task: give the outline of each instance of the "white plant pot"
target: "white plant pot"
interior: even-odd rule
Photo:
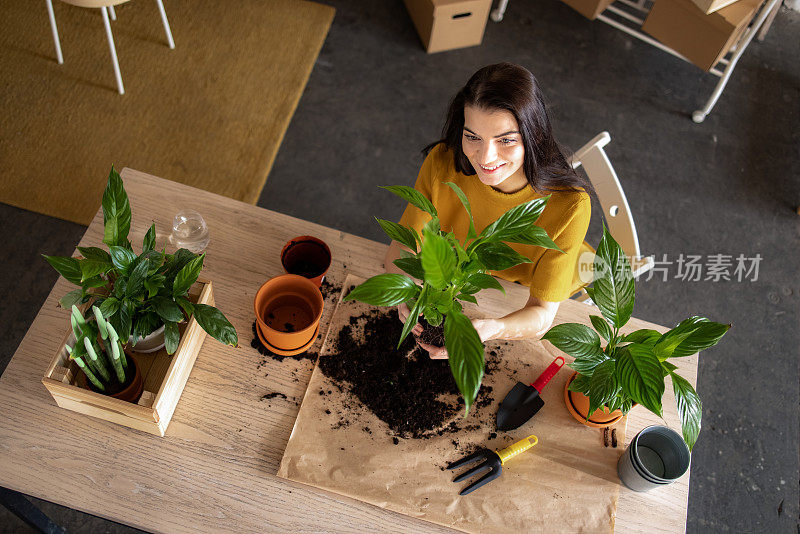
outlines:
[[[150,353],[155,352],[161,349],[165,346],[165,328],[163,324],[162,326],[143,338],[136,340],[131,336],[129,341],[131,345],[131,350],[138,353]]]

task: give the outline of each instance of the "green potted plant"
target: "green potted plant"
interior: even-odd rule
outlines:
[[[414,229],[386,220],[378,219],[379,224],[389,237],[413,251],[396,260],[394,264],[409,275],[390,273],[374,276],[350,291],[344,300],[358,300],[374,306],[395,306],[406,302],[410,310],[398,343],[398,347],[412,330],[421,315],[431,327],[443,326],[444,344],[448,352],[451,371],[465,402],[465,416],[476,397],[484,374],[484,347],[470,320],[463,314],[461,301],[477,304],[474,295],[482,289],[492,288],[504,291],[500,283],[486,272],[503,270],[531,261],[505,243],[518,243],[560,250],[543,229],[534,225],[550,196],[533,200],[512,208],[478,234],[475,228],[470,205],[466,196],[456,184],[447,182],[469,215],[470,223],[467,237],[462,244],[451,232],[442,231],[436,209],[426,197],[413,188],[405,186],[389,186],[383,187],[429,214],[432,218],[424,227],[421,235]]]
[[[98,392],[129,402],[137,402],[143,390],[143,382],[138,365],[134,358],[126,353],[115,329],[106,319],[98,307],[91,307],[94,315],[87,321],[74,304],[70,318],[75,341],[72,346],[66,345],[70,360],[74,360],[83,373],[90,388]]]
[[[716,345],[731,326],[695,316],[682,321],[674,328],[663,334],[651,329],[641,329],[622,336],[620,331],[631,317],[635,298],[634,280],[629,262],[622,250],[605,227],[594,261],[594,286],[587,288],[588,295],[601,311],[602,316],[591,315],[590,319],[594,329],[579,323],[567,323],[554,326],[542,338],[576,359],[570,365],[576,372],[568,383],[565,399],[571,412],[587,421],[595,414],[604,410],[606,422],[592,426],[603,426],[614,421],[614,412],[619,410],[621,416],[629,411],[635,403],[643,406],[658,416],[662,416],[662,397],[664,393],[666,377],[670,377],[675,395],[684,439],[691,450],[699,434],[701,422],[701,401],[690,383],[675,372],[677,367],[668,360],[688,356]],[[581,405],[583,400],[589,409],[573,409]],[[602,348],[601,335],[607,344]]]
[[[64,308],[89,302],[97,307],[119,335],[120,339],[137,344],[162,329],[168,355],[176,351],[180,338],[178,324],[192,316],[209,335],[228,345],[237,346],[238,338],[235,329],[222,312],[213,306],[192,303],[187,297],[189,289],[196,282],[203,265],[204,254],[198,255],[181,248],[173,254],[155,250],[156,231],[154,223],[144,236],[141,253],[137,255],[128,239],[131,221],[131,208],[121,177],[112,166],[102,201],[104,228],[104,242],[109,250],[98,247],[77,247],[83,258],[44,256],[45,260],[68,281],[81,287],[70,292],[59,301]],[[161,347],[156,343],[155,349],[151,346],[148,351],[156,350]]]

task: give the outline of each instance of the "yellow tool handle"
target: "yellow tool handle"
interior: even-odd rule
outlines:
[[[501,460],[501,464],[505,464],[506,461],[526,451],[538,443],[538,439],[534,434],[516,443],[497,452],[497,453]]]

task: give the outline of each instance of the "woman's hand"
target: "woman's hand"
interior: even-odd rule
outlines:
[[[408,307],[405,303],[401,303],[401,304],[397,306],[398,315],[401,322],[404,324],[410,314],[410,311]],[[417,322],[410,332],[414,335],[417,336],[421,335],[423,330],[421,325]]]

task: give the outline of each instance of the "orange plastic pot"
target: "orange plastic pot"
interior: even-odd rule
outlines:
[[[569,386],[578,374],[574,372],[565,384],[564,393],[564,397],[566,406],[571,415],[578,421],[587,426],[595,428],[603,428],[611,426],[620,420],[623,416],[622,410],[617,410],[611,412],[605,407],[595,410],[592,414],[588,414],[590,406],[589,398],[581,393],[569,390]]]
[[[305,277],[293,274],[286,274],[271,279],[262,285],[256,294],[254,301],[254,309],[257,321],[257,329],[258,337],[267,349],[282,355],[294,355],[302,353],[310,347],[316,337],[323,308],[323,298],[318,286]]]
[[[330,249],[324,241],[312,236],[299,236],[286,243],[281,253],[281,262],[286,272],[302,276],[310,280],[319,287],[330,266],[332,257]]]

